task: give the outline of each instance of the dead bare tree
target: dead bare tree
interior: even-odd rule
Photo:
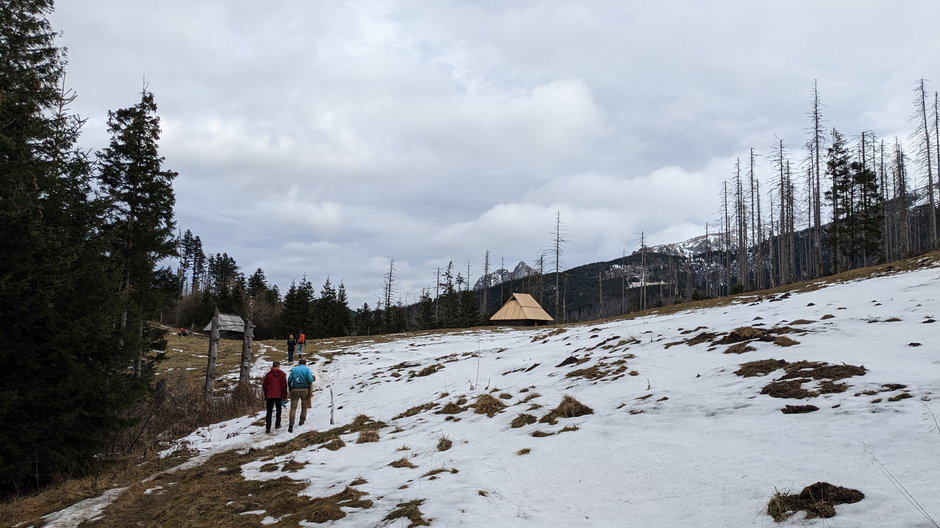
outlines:
[[[924,79],[919,79],[915,91],[915,113],[913,117],[917,121],[917,126],[913,134],[913,138],[918,146],[918,154],[923,166],[926,170],[928,202],[929,206],[928,215],[928,227],[929,247],[933,249],[938,247],[937,233],[936,204],[934,189],[934,180],[932,159],[933,155],[931,144],[931,128],[928,122],[928,110],[927,97]]]

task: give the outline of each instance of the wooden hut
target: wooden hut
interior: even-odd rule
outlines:
[[[244,333],[244,320],[240,316],[232,314],[223,314],[219,313],[219,327],[220,337],[227,338],[242,338]],[[211,320],[202,331],[209,332],[211,329]]]
[[[519,326],[532,326],[546,324],[553,322],[553,318],[547,313],[531,295],[523,293],[513,293],[504,305],[490,319],[492,323]]]

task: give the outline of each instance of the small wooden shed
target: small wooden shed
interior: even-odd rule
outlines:
[[[233,314],[225,314],[219,313],[219,328],[220,336],[230,338],[237,337],[239,338],[243,336],[244,332],[244,321],[240,316]],[[203,330],[205,333],[211,331],[212,322],[210,321]]]
[[[490,319],[492,323],[519,326],[530,326],[546,324],[553,322],[553,318],[547,313],[531,295],[523,293],[513,293],[504,305]]]

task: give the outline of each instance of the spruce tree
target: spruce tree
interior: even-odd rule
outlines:
[[[118,315],[117,276],[109,259],[103,212],[106,204],[92,197],[93,181],[86,158],[75,146],[82,121],[67,110],[73,96],[63,88],[65,53],[58,48],[47,18],[54,4],[49,0],[3,1],[0,17],[0,195],[0,365],[0,494],[16,493],[43,486],[57,476],[81,473],[93,467],[115,429],[123,426],[122,412],[142,395],[146,382],[125,375],[134,358],[118,347],[114,330]]]
[[[150,324],[165,301],[156,282],[158,274],[157,265],[161,260],[177,254],[174,234],[173,207],[176,199],[171,184],[177,173],[164,169],[158,146],[160,134],[159,118],[156,114],[157,107],[152,93],[144,89],[139,103],[131,107],[109,112],[108,127],[111,138],[109,146],[98,153],[100,187],[109,203],[107,231],[113,246],[114,263],[121,274],[122,316],[119,325],[121,346],[137,353],[134,369],[135,375],[142,376],[143,358],[161,333]]]

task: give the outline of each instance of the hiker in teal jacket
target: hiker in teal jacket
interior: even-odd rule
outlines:
[[[303,425],[306,419],[307,409],[311,406],[312,392],[312,387],[315,377],[307,366],[305,359],[299,359],[299,364],[291,370],[288,379],[288,386],[290,399],[289,424],[288,432],[293,432],[294,421],[298,404],[300,405],[300,418],[298,426]]]

